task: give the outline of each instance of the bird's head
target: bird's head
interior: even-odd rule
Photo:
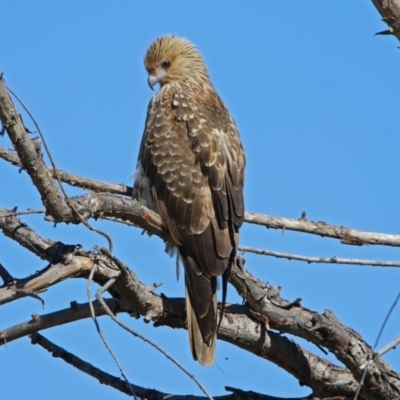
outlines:
[[[168,35],[156,39],[149,47],[145,56],[144,61],[145,67],[149,74],[148,83],[151,88],[158,82],[161,86],[168,84],[176,83],[183,84],[205,84],[209,83],[208,72],[200,53],[194,45],[186,39],[173,35]]]

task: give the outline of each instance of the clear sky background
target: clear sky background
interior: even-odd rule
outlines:
[[[73,1],[67,2],[2,0],[0,71],[4,71],[8,85],[21,96],[41,126],[58,168],[90,178],[131,185],[147,107],[151,95],[142,61],[148,45],[158,36],[173,32],[194,41],[205,57],[213,83],[237,122],[247,156],[245,198],[248,211],[298,219],[305,210],[309,219],[370,231],[400,233],[399,188],[399,51],[394,37],[372,37],[375,32],[387,29],[370,1],[198,1]],[[317,312],[332,309],[341,321],[359,332],[372,345],[382,323],[400,288],[398,269],[332,265],[314,265],[247,254],[245,263],[252,273],[274,285],[282,285],[282,296],[287,299],[303,298],[303,305]],[[190,358],[186,331],[156,328],[125,316],[124,321],[159,343],[200,379],[213,395],[225,394],[224,385],[279,396],[307,395],[310,391],[285,372],[268,362],[219,341],[215,368],[202,368]],[[1,391],[4,398],[70,399],[75,398],[121,399],[125,396],[82,374],[24,338],[0,348]],[[102,318],[101,324],[132,383],[167,392],[185,394],[200,394],[194,383],[156,351]],[[169,258],[160,239],[142,235],[139,229],[98,221],[96,225],[108,231],[114,239],[116,255],[129,265],[144,283],[165,282],[158,292],[171,296],[183,296],[183,281],[175,281],[175,261]],[[399,260],[399,249],[376,246],[355,247],[342,245],[336,240],[245,225],[241,233],[241,244],[304,255]],[[47,303],[44,311],[37,299],[25,298],[0,308],[0,330],[30,319],[31,313],[48,313],[68,306],[70,301],[87,302],[85,280],[70,280],[51,288],[41,295]],[[118,375],[118,371],[89,320],[42,332],[50,339],[108,373]],[[0,160],[0,205],[10,208],[41,207],[39,196],[26,174]],[[87,249],[96,244],[105,245],[104,239],[80,226],[59,226],[43,223],[43,216],[31,216],[22,218],[42,234],[71,244],[80,243]],[[0,260],[16,278],[28,276],[47,264],[0,235]],[[396,309],[377,348],[381,348],[399,334],[400,309]],[[393,350],[384,358],[400,371],[399,350]],[[0,146],[11,147],[8,137],[2,137]],[[230,288],[229,301],[241,302]],[[299,342],[322,356],[314,345]],[[33,130],[33,124],[25,117],[25,124]],[[70,195],[82,193],[72,188]]]

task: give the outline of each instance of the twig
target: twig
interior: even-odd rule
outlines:
[[[390,317],[400,298],[400,292],[399,292],[391,306],[383,322],[376,339],[373,349],[374,352],[377,347],[380,339],[382,335],[388,321]],[[361,378],[359,384],[358,388],[354,397],[354,400],[357,400],[364,383],[364,381],[368,372],[368,367],[370,363],[374,358],[376,359],[379,357],[374,357],[374,353],[371,352],[368,357],[367,361],[364,365],[364,370]],[[387,351],[394,346],[389,346],[390,344],[380,351],[385,350],[382,354]],[[397,337],[392,343],[398,341]]]
[[[135,391],[139,389],[142,395],[147,391],[128,382],[125,382],[94,367],[73,354],[68,352],[64,349],[56,345],[38,333],[35,333],[30,336],[33,344],[38,344],[50,352],[55,357],[61,358],[66,362],[83,372],[99,380],[100,383],[108,385],[126,394],[132,395],[132,390],[135,386]]]
[[[32,319],[5,329],[0,332],[0,346],[38,331],[47,329],[64,324],[91,317],[91,312],[89,307],[89,303],[79,304],[72,302],[70,307],[65,309],[50,313],[41,315],[32,315]],[[97,316],[106,315],[102,305],[96,300],[93,304],[94,310]],[[105,300],[108,306],[116,312],[119,312],[118,304],[118,300],[112,298]]]
[[[101,303],[112,320],[124,329],[136,337],[140,338],[140,339],[149,344],[160,352],[168,359],[172,362],[195,382],[204,394],[211,400],[213,399],[207,390],[195,376],[195,375],[191,373],[181,364],[160,346],[146,337],[131,328],[118,319],[112,312],[105,303],[103,303],[102,293],[108,289],[115,281],[110,280],[109,282],[97,291],[96,296],[97,300]],[[105,248],[101,248],[100,250],[109,257],[120,267],[122,266],[123,270],[126,270],[126,266],[112,254],[108,252]]]
[[[339,264],[359,265],[368,266],[393,267],[400,267],[400,261],[383,261],[377,260],[342,258],[334,256],[330,257],[316,257],[296,255],[297,254],[279,252],[256,248],[245,246],[239,246],[239,251],[245,252],[249,252],[260,255],[272,256],[278,258],[286,258],[284,259],[303,261],[309,263],[316,263]]]
[[[73,276],[82,276],[88,273],[93,264],[93,260],[89,257],[73,256],[73,253],[66,253],[64,259],[57,263],[53,264],[34,274],[22,279],[18,279],[14,278],[8,282],[6,286],[0,288],[0,305],[5,304],[23,297],[29,296],[39,298],[36,294],[46,290],[50,285],[54,285]],[[64,246],[65,250],[69,247]]]
[[[42,305],[42,309],[46,308],[45,307],[45,302],[37,293],[24,290],[19,289],[19,290],[17,291],[21,293],[22,297],[31,297],[35,299],[40,301]]]
[[[0,276],[2,279],[4,283],[6,283],[12,281],[14,278],[12,276],[2,264],[0,262]]]
[[[97,267],[97,263],[95,262],[91,270],[88,280],[87,288],[87,292],[91,314],[93,320],[97,331],[105,346],[112,357],[125,381],[127,385],[130,389],[131,394],[136,400],[137,398],[135,392],[123,370],[123,369],[118,359],[113,351],[101,329],[97,320],[92,301],[92,286],[93,278],[95,271]],[[116,280],[116,278],[113,278],[107,283],[110,287]],[[102,304],[102,305],[104,309],[104,304]]]
[[[58,169],[56,170],[52,168],[48,167],[49,171],[55,179],[57,173],[60,180],[74,187],[78,187],[96,192],[104,192],[131,197],[132,187],[122,184],[116,184],[87,178],[74,174]],[[12,151],[0,146],[0,157],[14,165],[23,168],[23,165],[15,151]]]
[[[378,345],[380,339],[386,326],[388,321],[400,298],[400,292],[399,292],[396,297],[387,314],[383,322],[380,330],[377,337],[373,348],[376,349]]]
[[[35,214],[45,214],[46,211],[42,209],[29,209],[22,211],[16,211],[17,208],[15,206],[15,209],[8,212],[10,213],[2,214],[2,217],[6,217],[9,215],[17,216]]]
[[[19,97],[10,87],[6,86],[6,88],[17,100],[21,105],[25,111],[29,116],[33,122],[41,139],[43,145],[45,149],[47,155],[54,169],[55,169],[55,163],[50,151],[49,146],[48,148],[47,143],[38,123],[28,108],[24,103]],[[56,175],[58,183],[60,184],[60,182],[56,171]],[[61,185],[60,185],[60,189],[61,189]]]
[[[397,346],[400,342],[400,336],[399,336],[385,346],[379,351],[375,353],[375,357],[374,358],[380,357],[390,350],[396,348]]]

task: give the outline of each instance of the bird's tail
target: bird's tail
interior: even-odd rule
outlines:
[[[189,335],[189,341],[193,358],[197,361],[202,365],[212,366],[214,363],[215,354],[216,350],[216,331],[213,336],[208,343],[204,341],[194,309],[191,303],[190,297],[186,289],[186,301],[187,323],[187,327]],[[213,295],[215,311],[217,307],[217,297],[216,293]]]
[[[214,362],[214,357],[216,349],[217,319],[217,278],[213,276],[207,276],[202,273],[194,260],[190,257],[182,257],[185,270],[186,302],[187,322],[187,327],[189,335],[189,341],[193,357],[196,360],[202,365],[212,366]]]

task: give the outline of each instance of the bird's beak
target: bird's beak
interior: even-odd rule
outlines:
[[[148,84],[151,89],[154,90],[153,88],[156,83],[160,83],[161,80],[165,77],[166,73],[165,71],[161,69],[157,69],[154,73],[150,73],[148,77]]]
[[[148,79],[148,84],[151,89],[154,90],[153,86],[157,83],[157,77],[155,75],[151,74],[149,74]]]

